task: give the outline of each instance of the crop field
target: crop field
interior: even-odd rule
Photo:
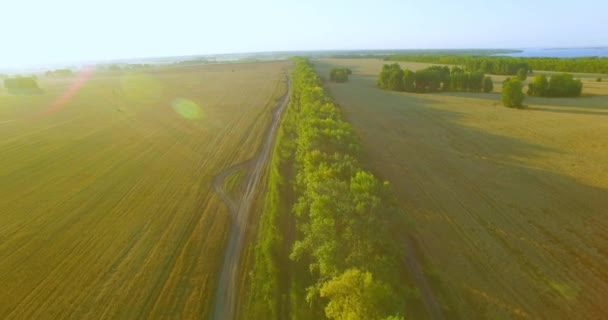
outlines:
[[[260,145],[276,101],[283,94],[286,62],[160,67],[136,71],[86,71],[69,77],[39,77],[38,82],[44,94],[12,95],[0,89],[0,319],[92,318],[125,319],[164,318],[204,318],[208,313],[222,259],[229,219],[224,205],[211,189],[212,178],[223,169],[252,157]]]
[[[401,207],[413,225],[413,234],[424,270],[447,319],[602,319],[608,312],[608,166],[608,82],[595,82],[596,75],[579,75],[584,83],[583,98],[526,98],[524,110],[504,108],[500,100],[500,83],[504,77],[495,77],[495,93],[455,93],[421,94],[381,91],[374,86],[383,61],[371,59],[328,59],[313,61],[318,72],[327,79],[331,67],[349,67],[354,72],[347,83],[326,83],[329,89],[362,140],[369,168],[390,183]],[[421,63],[400,63],[404,67],[415,69],[429,66]]]

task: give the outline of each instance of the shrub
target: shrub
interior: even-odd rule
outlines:
[[[353,73],[350,69],[344,68],[332,68],[330,71],[330,81],[339,83],[343,83],[348,81],[348,76]]]
[[[568,74],[557,74],[559,75],[554,75],[548,80],[546,76],[542,75],[537,75],[532,81],[529,86],[528,95],[546,97],[576,97],[581,95],[582,91],[582,82],[577,79],[573,79],[572,75]]]
[[[380,74],[377,84],[379,88],[395,91],[403,91],[403,79],[404,73],[399,64],[398,63],[394,63],[389,65],[384,65]]]
[[[33,77],[23,77],[19,76],[21,77],[10,78],[6,78],[4,81],[4,85],[7,89],[12,90],[30,90],[34,89],[35,90],[39,89],[38,85],[35,78]]]
[[[488,92],[492,92],[494,87],[492,78],[489,76],[487,76],[483,78],[483,92],[488,93]]]
[[[528,90],[528,95],[533,96],[545,96],[547,95],[547,91],[549,84],[547,79],[545,75],[541,74],[535,76],[529,85]]]
[[[552,97],[573,97],[580,96],[582,92],[582,82],[577,79],[573,79],[572,74],[563,74],[553,75],[549,81],[549,85],[547,91],[547,96]]]
[[[508,78],[503,82],[502,101],[504,106],[514,108],[512,107],[518,108],[522,107],[522,103],[525,97],[522,91],[523,86],[521,81],[517,78]]]
[[[517,71],[517,78],[522,81],[525,81],[527,78],[527,73],[528,75],[527,69],[521,68]]]

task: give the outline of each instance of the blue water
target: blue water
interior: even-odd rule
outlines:
[[[608,57],[608,47],[605,48],[561,48],[545,49],[541,48],[531,49],[523,49],[522,48],[523,52],[510,54],[501,54],[501,56],[522,57],[549,57],[566,58],[599,56],[600,57]]]

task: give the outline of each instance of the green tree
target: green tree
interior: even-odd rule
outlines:
[[[26,90],[31,89],[37,89],[39,88],[37,82],[35,78],[31,76],[30,77],[16,76],[18,77],[4,79],[4,86],[8,89],[20,90],[22,89]]]
[[[536,75],[530,83],[528,87],[528,95],[533,96],[546,96],[547,94],[548,86],[549,84],[547,79],[545,75],[543,74],[538,74],[540,75]]]
[[[425,92],[434,92],[438,91],[441,87],[441,75],[440,71],[432,69],[422,69],[415,72],[416,86],[416,91],[424,93]]]
[[[492,78],[489,76],[487,76],[483,78],[483,92],[487,93],[492,92],[494,87]]]
[[[344,320],[360,320],[381,319],[389,317],[395,312],[391,305],[394,295],[389,285],[375,281],[371,273],[352,268],[347,270],[339,276],[335,277],[323,284],[320,290],[320,296],[330,300],[325,308],[325,314],[329,319]]]
[[[484,85],[483,80],[484,82],[484,74],[480,72],[471,72],[469,76],[469,91],[474,92],[481,92]]]
[[[404,91],[409,92],[414,92],[415,90],[415,74],[412,70],[407,69],[403,71],[403,87]]]
[[[348,77],[350,70],[351,69],[339,68],[332,68],[330,71],[330,81],[339,83],[343,83],[348,81]]]
[[[528,70],[524,68],[519,68],[521,69],[518,69],[516,74],[518,79],[522,81],[525,81],[527,78]]]
[[[451,75],[450,88],[453,91],[465,91],[468,85],[467,82],[467,78],[465,73],[463,69],[457,67],[453,67],[451,71]]]
[[[502,102],[505,107],[513,107],[518,108],[522,107],[522,103],[525,97],[522,91],[523,86],[520,80],[516,78],[508,78],[503,82],[502,97]]]
[[[398,91],[403,91],[403,71],[398,63],[394,63],[389,65],[384,65],[382,70],[379,76],[378,83],[378,87],[389,90]]]
[[[582,92],[582,83],[579,79],[574,79],[572,75],[564,73],[554,75],[550,78],[548,87],[547,92],[547,96],[554,97],[573,97],[580,96]]]

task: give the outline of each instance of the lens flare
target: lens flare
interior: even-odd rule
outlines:
[[[199,119],[203,116],[201,108],[193,101],[187,99],[179,98],[173,101],[171,105],[174,111],[178,114],[184,118],[192,120]]]
[[[56,112],[68,103],[78,92],[82,87],[89,79],[94,71],[94,67],[90,66],[85,66],[80,72],[75,80],[64,94],[53,102],[46,111],[42,112],[45,115]]]

